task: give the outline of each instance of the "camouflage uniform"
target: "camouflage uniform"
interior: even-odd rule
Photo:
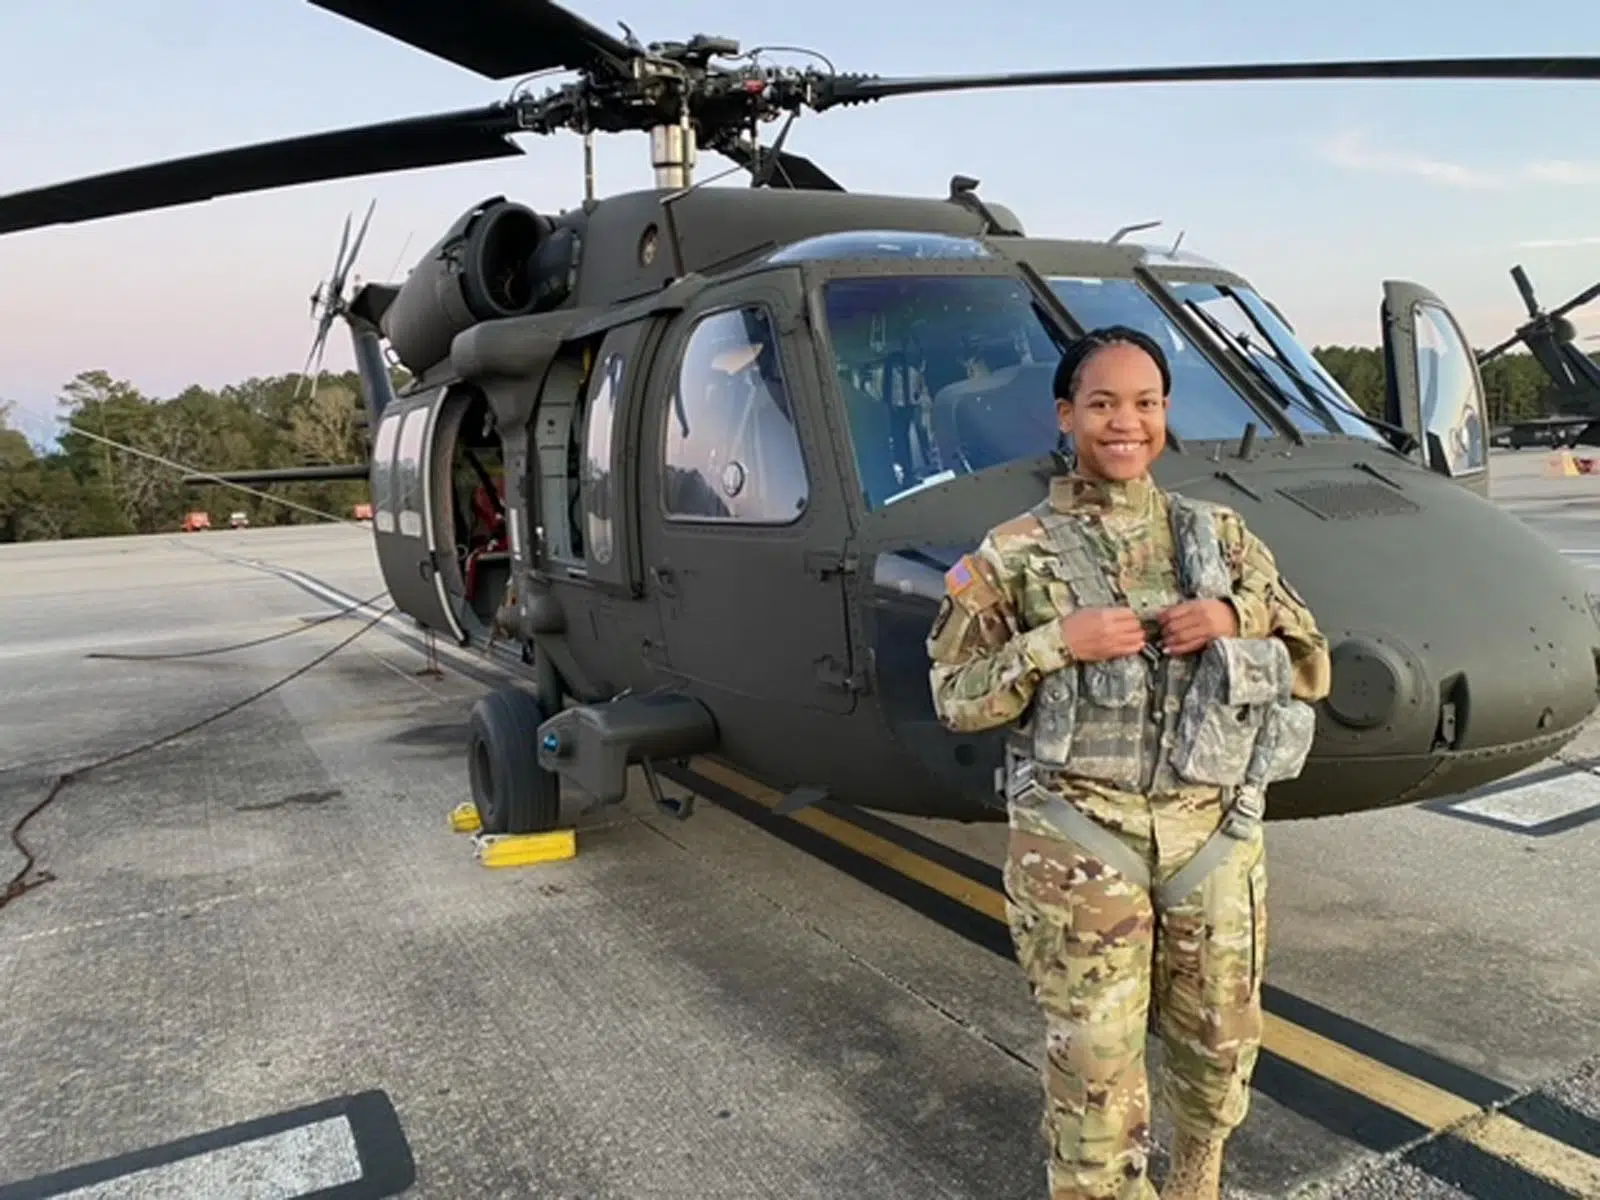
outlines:
[[[1243,1120],[1261,1033],[1260,987],[1265,947],[1265,866],[1260,824],[1186,897],[1155,905],[1151,892],[1065,836],[1045,807],[1013,798],[1007,803],[1011,834],[1004,874],[1009,920],[1017,954],[1047,1021],[1045,1132],[1051,1146],[1049,1177],[1053,1200],[1082,1197],[1155,1200],[1145,1172],[1150,1143],[1145,1044],[1152,990],[1165,1054],[1164,1094],[1181,1134],[1218,1145]],[[991,531],[946,577],[946,594],[928,642],[934,704],[943,724],[956,731],[978,731],[1031,719],[1038,745],[1037,696],[1056,681],[1076,675],[1058,620],[1080,604],[1047,525],[1074,522],[1116,598],[1146,620],[1147,642],[1160,644],[1154,615],[1186,598],[1180,579],[1181,548],[1172,531],[1173,500],[1151,482],[1105,483],[1071,475],[1055,478],[1045,504]],[[1038,770],[1038,783],[1136,852],[1157,889],[1220,827],[1229,790],[1187,783],[1170,768],[1179,697],[1168,693],[1160,711],[1132,708],[1151,765],[1140,786],[1112,786],[1094,767],[1094,751],[1065,753],[1058,770]],[[1220,596],[1236,610],[1240,639],[1277,639],[1285,647],[1293,697],[1308,702],[1326,695],[1331,672],[1326,643],[1305,604],[1279,575],[1269,550],[1225,507],[1206,504],[1216,536]],[[1193,674],[1196,654],[1166,664]],[[1084,665],[1085,673],[1141,659]]]

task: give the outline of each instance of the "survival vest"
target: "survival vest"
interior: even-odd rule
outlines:
[[[1225,789],[1231,820],[1224,824],[1233,837],[1247,838],[1262,814],[1268,784],[1299,775],[1314,738],[1315,710],[1292,695],[1292,664],[1281,640],[1270,638],[1217,638],[1199,655],[1168,657],[1151,644],[1139,655],[1068,666],[1043,678],[1027,718],[1008,742],[1007,765],[997,783],[1010,803],[1042,804],[1048,797],[1033,777],[1040,770],[1092,781],[1120,790],[1145,794],[1205,784]],[[1188,598],[1226,598],[1233,587],[1210,504],[1169,493],[1167,497],[1178,558],[1179,587]],[[1045,501],[1030,510],[1043,526],[1055,558],[1054,568],[1080,608],[1118,605],[1121,600],[1080,516],[1058,513]],[[1080,822],[1062,831],[1080,842]]]

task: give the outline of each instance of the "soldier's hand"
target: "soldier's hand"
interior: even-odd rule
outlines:
[[[1158,619],[1162,630],[1162,648],[1168,655],[1185,655],[1198,652],[1216,638],[1238,636],[1237,616],[1232,606],[1225,601],[1214,599],[1186,601],[1161,612]]]
[[[1060,619],[1062,639],[1077,662],[1091,662],[1123,657],[1138,653],[1144,648],[1146,640],[1143,627],[1137,615],[1129,607],[1083,608]]]

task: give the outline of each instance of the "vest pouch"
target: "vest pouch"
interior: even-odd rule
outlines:
[[[1080,696],[1068,769],[1072,774],[1123,790],[1139,790],[1143,774],[1145,731],[1149,721],[1148,704],[1150,681],[1142,654],[1083,664],[1078,668]]]
[[[1035,761],[1047,767],[1059,769],[1066,766],[1073,744],[1079,695],[1079,682],[1076,668],[1069,666],[1045,677],[1037,689],[1032,720],[1032,756]]]
[[[1208,644],[1183,699],[1171,764],[1178,776],[1192,785],[1236,786],[1244,782],[1269,712],[1289,700],[1289,662],[1286,648],[1276,639],[1219,638]]]
[[[1142,656],[1135,655],[1084,664],[1082,668],[1087,699],[1095,705],[1106,708],[1120,708],[1143,704],[1147,695],[1147,672]]]
[[[1314,708],[1303,701],[1292,698],[1269,706],[1247,773],[1250,782],[1264,786],[1273,782],[1295,778],[1301,773],[1314,740],[1316,719]]]

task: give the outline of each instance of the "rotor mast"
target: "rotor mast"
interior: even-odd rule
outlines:
[[[694,128],[686,118],[675,124],[665,124],[652,127],[650,132],[652,165],[654,170],[656,187],[660,189],[678,190],[688,188],[692,183],[697,154],[697,140]]]

